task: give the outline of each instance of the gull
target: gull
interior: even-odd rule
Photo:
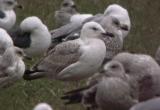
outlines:
[[[126,52],[121,52],[112,59],[118,61],[122,63],[125,69],[127,75],[131,76],[130,77],[129,83],[131,84],[135,92],[134,93],[135,97],[138,93],[138,100],[141,101],[145,101],[154,97],[156,97],[160,96],[160,68],[158,64],[151,56],[144,54],[134,54]]]
[[[7,48],[12,47],[13,46],[13,42],[11,38],[7,32],[5,32],[7,31],[2,28],[0,28],[0,36],[1,34],[0,39],[0,55],[4,55],[3,54]]]
[[[83,79],[89,77],[94,74],[98,70],[102,63],[105,57],[106,53],[106,48],[104,42],[99,38],[104,36],[108,36],[109,33],[105,32],[103,28],[98,23],[94,22],[87,22],[83,27],[81,31],[81,35],[79,39],[74,40],[65,42],[59,44],[48,53],[33,69],[36,71],[37,70],[41,70],[45,72],[40,72],[29,74],[29,79],[35,79],[41,77],[47,76],[50,78],[56,79],[64,81],[75,81]]]
[[[33,110],[53,110],[51,106],[49,104],[45,103],[40,103],[36,105]]]
[[[21,22],[20,27],[20,28],[15,31],[12,32],[11,30],[10,35],[12,38],[15,46],[22,48],[27,55],[28,56],[32,57],[37,56],[43,56],[44,54],[48,49],[51,43],[51,34],[50,34],[46,25],[42,23],[42,22],[39,18],[35,16],[30,16],[32,17],[28,17]]]
[[[130,110],[159,110],[160,108],[160,98],[152,98],[154,99],[150,99],[150,100],[139,103],[133,106]]]
[[[55,15],[56,23],[57,21],[59,25],[62,26],[67,24],[71,22],[73,23],[82,24],[84,20],[85,21],[88,17],[89,18],[94,16],[91,14],[81,14],[77,11],[76,6],[73,0],[64,0],[61,5],[61,6],[60,10],[55,11]]]
[[[14,83],[18,80],[21,79],[25,71],[25,65],[23,61],[23,57],[25,56],[24,51],[17,47],[12,46],[14,47],[11,47],[7,48],[3,55],[1,56],[0,57],[0,71],[1,69],[0,74],[0,87],[2,88],[10,85]]]
[[[57,23],[61,26],[66,24],[70,22],[70,19],[72,15],[77,14],[78,14],[76,7],[76,6],[73,0],[64,0],[61,5],[61,6],[60,10],[55,11],[55,19]]]
[[[6,29],[6,30],[10,30],[15,24],[16,20],[16,15],[14,11],[15,6],[16,7],[21,8],[23,7],[20,5],[19,6],[16,0],[0,0],[0,27]]]
[[[102,39],[105,43],[106,47],[106,58],[104,59],[108,60],[113,59],[111,58],[117,54],[117,53],[121,52],[121,51],[123,47],[123,40],[122,31],[121,33],[120,28],[115,26],[114,21],[111,16],[106,16],[104,19],[99,21],[99,22],[105,30],[109,33],[111,34],[108,36],[112,36],[113,37],[109,37],[107,36],[102,38]],[[70,24],[69,24],[65,26],[63,26],[60,30],[56,30],[52,33],[52,37],[53,35],[54,37],[52,44],[52,47],[50,48],[54,48],[57,43],[60,42],[64,42],[63,39],[68,39],[64,37],[66,36],[62,34],[64,33],[67,33],[68,35],[71,31],[75,30],[73,31],[80,30],[78,29],[82,26],[81,25],[77,25],[79,26],[77,27],[76,23],[72,23]],[[69,40],[71,38],[70,36]],[[73,39],[75,38],[73,37],[72,37]],[[68,30],[69,29],[71,30]]]
[[[104,13],[104,15],[112,16],[115,20],[116,19],[118,20],[115,22],[117,26],[120,26],[121,28],[122,34],[123,32],[123,37],[125,38],[128,34],[131,28],[131,23],[129,15],[127,9],[126,9],[123,7],[117,4],[112,4],[108,6]]]
[[[62,99],[68,99],[68,103],[67,101],[66,104],[71,104],[75,103],[80,102],[88,109],[92,109],[109,110],[127,110],[132,106],[137,103],[137,99],[134,99],[132,96],[131,88],[127,81],[128,79],[128,78],[125,73],[123,66],[120,62],[116,61],[110,61],[104,65],[103,69],[100,73],[101,77],[99,81],[93,85],[88,85],[88,86],[84,88],[71,91],[66,93],[65,96],[62,97]]]
[[[155,59],[158,63],[160,66],[160,47],[158,47],[158,48],[155,55]]]

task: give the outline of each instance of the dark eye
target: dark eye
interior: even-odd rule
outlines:
[[[13,2],[11,1],[6,1],[6,4],[11,5],[13,5]]]
[[[118,65],[112,65],[111,68],[113,69],[118,68]]]
[[[63,6],[66,7],[70,5],[68,3],[64,3]]]
[[[92,30],[97,31],[98,29],[99,28],[93,27],[92,26]]]
[[[23,52],[21,51],[17,51],[17,54],[22,55],[23,55]]]
[[[115,19],[114,18],[113,23],[116,25],[120,25],[120,24],[119,20]]]

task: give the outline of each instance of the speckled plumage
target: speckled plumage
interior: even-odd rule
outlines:
[[[112,59],[118,61],[122,63],[125,69],[127,75],[128,74],[130,77],[130,83],[132,86],[135,92],[134,91],[135,95],[138,94],[140,95],[138,97],[140,102],[141,101],[147,100],[156,96],[160,96],[160,79],[160,68],[156,61],[150,56],[149,55],[141,54],[135,54],[127,53],[123,52],[125,53],[120,53]]]

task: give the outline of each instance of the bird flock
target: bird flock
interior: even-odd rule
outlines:
[[[26,18],[17,26],[15,26],[16,22],[16,14],[13,8],[18,8],[23,9],[23,6],[18,4],[17,0],[0,0],[0,89],[4,89],[11,86],[21,79],[28,80],[33,80],[41,78],[45,78],[67,82],[75,82],[85,79],[86,83],[85,87],[78,87],[76,89],[65,92],[61,98],[64,102],[65,105],[80,104],[87,110],[160,110],[160,46],[158,49],[154,58],[146,54],[129,52],[129,50],[123,52],[123,43],[131,29],[131,22],[128,11],[123,7],[118,4],[110,4],[102,13],[98,13],[94,15],[89,13],[82,13],[78,12],[77,5],[73,0],[63,0],[61,4],[60,9],[55,11],[55,20],[59,27],[50,31],[48,28],[38,16],[30,16]],[[44,102],[36,105],[32,110],[54,110],[51,106]],[[38,61],[34,63],[31,67],[28,67],[24,59],[31,60],[38,57]]]

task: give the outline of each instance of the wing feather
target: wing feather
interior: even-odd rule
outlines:
[[[81,56],[81,52],[79,51],[80,47],[80,44],[77,43],[75,39],[75,42],[69,42],[71,41],[65,42],[64,42],[58,45],[53,49],[49,51],[45,58],[44,58],[37,64],[35,68],[38,70],[44,70],[50,73],[52,74],[50,75],[55,75],[62,71],[63,69],[72,64],[78,61],[80,56]]]

